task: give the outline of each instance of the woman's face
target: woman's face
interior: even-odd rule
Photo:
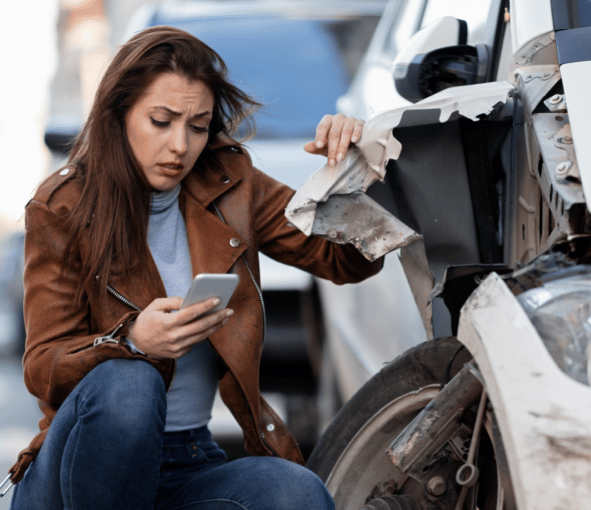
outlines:
[[[208,127],[212,117],[214,99],[211,90],[201,81],[190,81],[179,75],[172,73],[166,73],[157,77],[125,115],[127,137],[134,155],[141,167],[148,182],[154,190],[163,191],[173,189],[190,171],[206,145],[209,134]]]

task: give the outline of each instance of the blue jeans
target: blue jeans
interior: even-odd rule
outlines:
[[[271,457],[249,457],[227,462],[225,454],[213,440],[207,428],[168,434],[163,432],[166,412],[166,396],[162,378],[152,366],[140,360],[110,360],[96,367],[78,384],[59,409],[37,458],[28,468],[22,481],[15,486],[10,510],[181,510],[224,509],[271,510],[334,509],[334,502],[319,478],[306,468],[285,460]]]

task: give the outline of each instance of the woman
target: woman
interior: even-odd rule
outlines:
[[[263,335],[263,316],[259,286],[258,251],[337,283],[357,282],[379,271],[381,263],[369,263],[352,248],[305,236],[287,225],[283,211],[294,192],[258,171],[231,134],[258,104],[225,80],[225,65],[215,52],[187,33],[168,27],[157,27],[140,32],[120,49],[100,83],[88,121],[73,148],[68,165],[42,183],[26,210],[25,314],[27,345],[24,359],[25,381],[45,414],[39,434],[10,470],[15,487],[12,509],[68,509],[229,508],[268,509],[334,508],[333,502],[318,477],[304,468],[301,453],[286,427],[259,394],[258,374]],[[207,428],[217,385],[224,400],[243,429],[246,449],[255,456],[228,463]],[[199,318],[218,303],[213,299],[180,310],[181,298],[186,292],[195,273],[237,273],[241,280],[227,309]],[[326,116],[319,125],[315,142],[306,145],[307,151],[326,154],[332,165],[360,135],[363,123],[340,116]]]

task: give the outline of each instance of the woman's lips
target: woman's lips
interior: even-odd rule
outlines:
[[[161,163],[157,165],[162,173],[166,175],[174,177],[182,173],[183,169],[184,169],[184,165],[180,164],[170,163]]]

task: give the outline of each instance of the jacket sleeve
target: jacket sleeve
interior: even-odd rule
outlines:
[[[133,355],[122,344],[122,336],[128,333],[126,324],[136,315],[132,313],[123,316],[106,331],[90,332],[88,303],[76,304],[74,298],[79,280],[78,274],[75,267],[62,268],[62,259],[66,244],[65,222],[52,211],[46,204],[33,200],[26,206],[25,223],[24,317],[27,336],[24,363],[25,384],[30,392],[48,404],[60,404],[84,376],[101,362],[114,357],[127,357]],[[111,336],[110,341],[94,346],[94,339]]]
[[[331,242],[317,236],[307,236],[295,227],[288,226],[284,212],[287,205],[296,192],[253,167],[255,197],[254,202],[257,234],[259,241],[259,249],[268,256],[280,262],[300,268],[318,277],[330,280],[337,284],[356,283],[378,273],[383,266],[383,257],[371,262],[361,255],[352,244],[343,245]]]

